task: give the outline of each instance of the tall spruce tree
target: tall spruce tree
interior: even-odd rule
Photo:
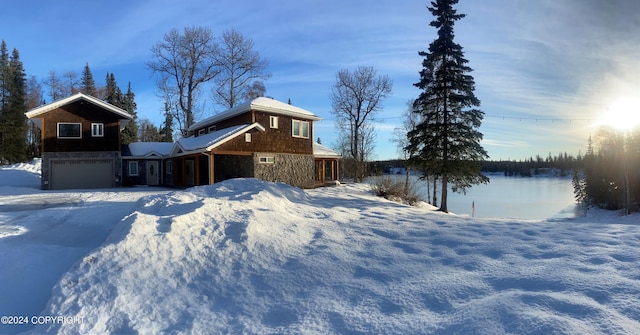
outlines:
[[[17,49],[14,49],[8,61],[8,67],[2,64],[3,80],[3,102],[0,112],[0,161],[6,161],[13,163],[27,160],[27,127],[26,116],[23,114],[27,111],[26,96],[26,75],[19,53]]]
[[[124,129],[121,133],[121,144],[127,144],[138,141],[138,131],[137,114],[136,112],[137,106],[135,102],[135,96],[131,88],[131,81],[128,84],[127,92],[123,95],[123,100],[120,107],[126,111],[133,116],[133,119],[126,125]]]
[[[161,141],[164,142],[173,142],[173,117],[170,110],[170,104],[167,102],[165,102],[165,120],[162,125],[162,127],[160,130]]]
[[[466,16],[453,8],[459,0],[435,0],[428,9],[435,18],[429,25],[437,29],[437,38],[429,45],[428,52],[420,51],[419,55],[423,57],[423,68],[420,72],[420,81],[414,85],[423,91],[413,103],[413,111],[420,114],[422,122],[418,124],[414,130],[408,132],[409,144],[406,149],[417,154],[410,160],[413,165],[422,167],[430,175],[439,177],[441,184],[441,193],[440,210],[447,213],[447,195],[449,184],[454,192],[465,192],[467,188],[475,184],[488,182],[488,178],[481,174],[481,162],[489,156],[480,144],[483,136],[478,130],[484,115],[478,108],[481,102],[474,96],[475,84],[473,77],[469,73],[473,70],[467,65],[468,60],[464,58],[462,47],[454,41],[454,23]]]
[[[107,73],[106,78],[106,84],[105,101],[110,104],[120,107],[120,103],[122,100],[122,93],[116,82],[115,75],[112,73]]]
[[[81,86],[80,91],[85,94],[92,96],[97,96],[97,91],[91,70],[88,64],[89,63],[86,63],[82,73]]]
[[[5,104],[7,103],[9,82],[9,58],[8,49],[5,41],[3,39],[0,44],[0,114],[4,108]]]

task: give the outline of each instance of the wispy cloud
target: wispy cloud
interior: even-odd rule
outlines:
[[[46,1],[8,1],[3,7],[0,31],[12,33],[4,36],[9,46],[20,50],[28,73],[44,78],[49,70],[80,72],[85,61],[91,65],[98,82],[106,71],[115,72],[120,84],[131,81],[139,97],[139,113],[162,122],[157,113],[162,101],[154,101],[153,91],[155,84],[144,64],[150,56],[149,50],[169,29],[198,25],[209,26],[217,35],[233,27],[254,40],[256,49],[269,60],[273,77],[266,82],[267,94],[284,101],[291,97],[293,103],[314,112],[327,119],[331,119],[329,94],[338,70],[363,65],[373,65],[380,73],[389,75],[394,83],[394,95],[385,101],[384,117],[399,117],[406,108],[406,101],[417,97],[418,91],[413,85],[418,79],[422,59],[418,55],[436,36],[436,30],[428,25],[432,18],[426,8],[428,1],[363,0],[345,1],[302,1],[286,0],[270,3],[236,0],[193,0],[89,1],[79,6],[74,0]],[[485,144],[492,155],[529,156],[539,152],[563,150],[576,151],[592,129],[576,123],[569,125],[504,121],[493,118],[500,115],[536,119],[598,119],[619,96],[637,96],[640,91],[640,44],[636,42],[640,24],[640,2],[631,0],[588,0],[573,2],[550,0],[524,1],[500,0],[460,1],[457,9],[468,16],[456,23],[456,39],[463,47],[476,82],[476,93],[487,116],[481,129],[485,134]],[[389,119],[378,125],[380,148],[387,147],[396,119]],[[334,130],[320,125],[317,132],[324,138],[335,136]],[[215,108],[210,104],[205,107],[208,113]]]

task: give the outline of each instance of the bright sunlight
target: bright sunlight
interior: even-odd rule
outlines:
[[[639,125],[640,125],[640,99],[636,98],[620,98],[612,104],[602,120],[597,124],[600,125],[610,126],[622,130],[627,130]]]

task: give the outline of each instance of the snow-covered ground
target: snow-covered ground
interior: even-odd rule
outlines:
[[[141,188],[82,191],[39,191],[38,164],[24,164],[0,169],[0,315],[5,323],[25,316],[30,323],[22,326],[0,324],[0,334],[27,331],[71,334],[82,333],[332,334],[447,334],[451,333],[514,334],[640,334],[640,216],[593,211],[585,218],[550,221],[483,220],[434,212],[426,204],[423,208],[408,207],[373,196],[365,184],[306,190],[250,179],[240,179],[184,190]]]

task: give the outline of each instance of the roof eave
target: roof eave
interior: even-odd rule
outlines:
[[[129,120],[133,119],[133,116],[124,110],[113,105],[109,104],[94,97],[82,93],[78,93],[68,97],[33,109],[25,113],[28,119],[34,118],[40,115],[77,101],[80,100],[84,100],[109,111],[115,114],[121,116],[125,120]]]
[[[255,128],[259,131],[263,132],[266,130],[263,126],[256,122],[246,127],[241,128],[234,132],[229,134],[225,137],[219,141],[216,142],[206,148],[205,151],[208,152],[238,136],[238,135],[243,134],[252,130]]]

